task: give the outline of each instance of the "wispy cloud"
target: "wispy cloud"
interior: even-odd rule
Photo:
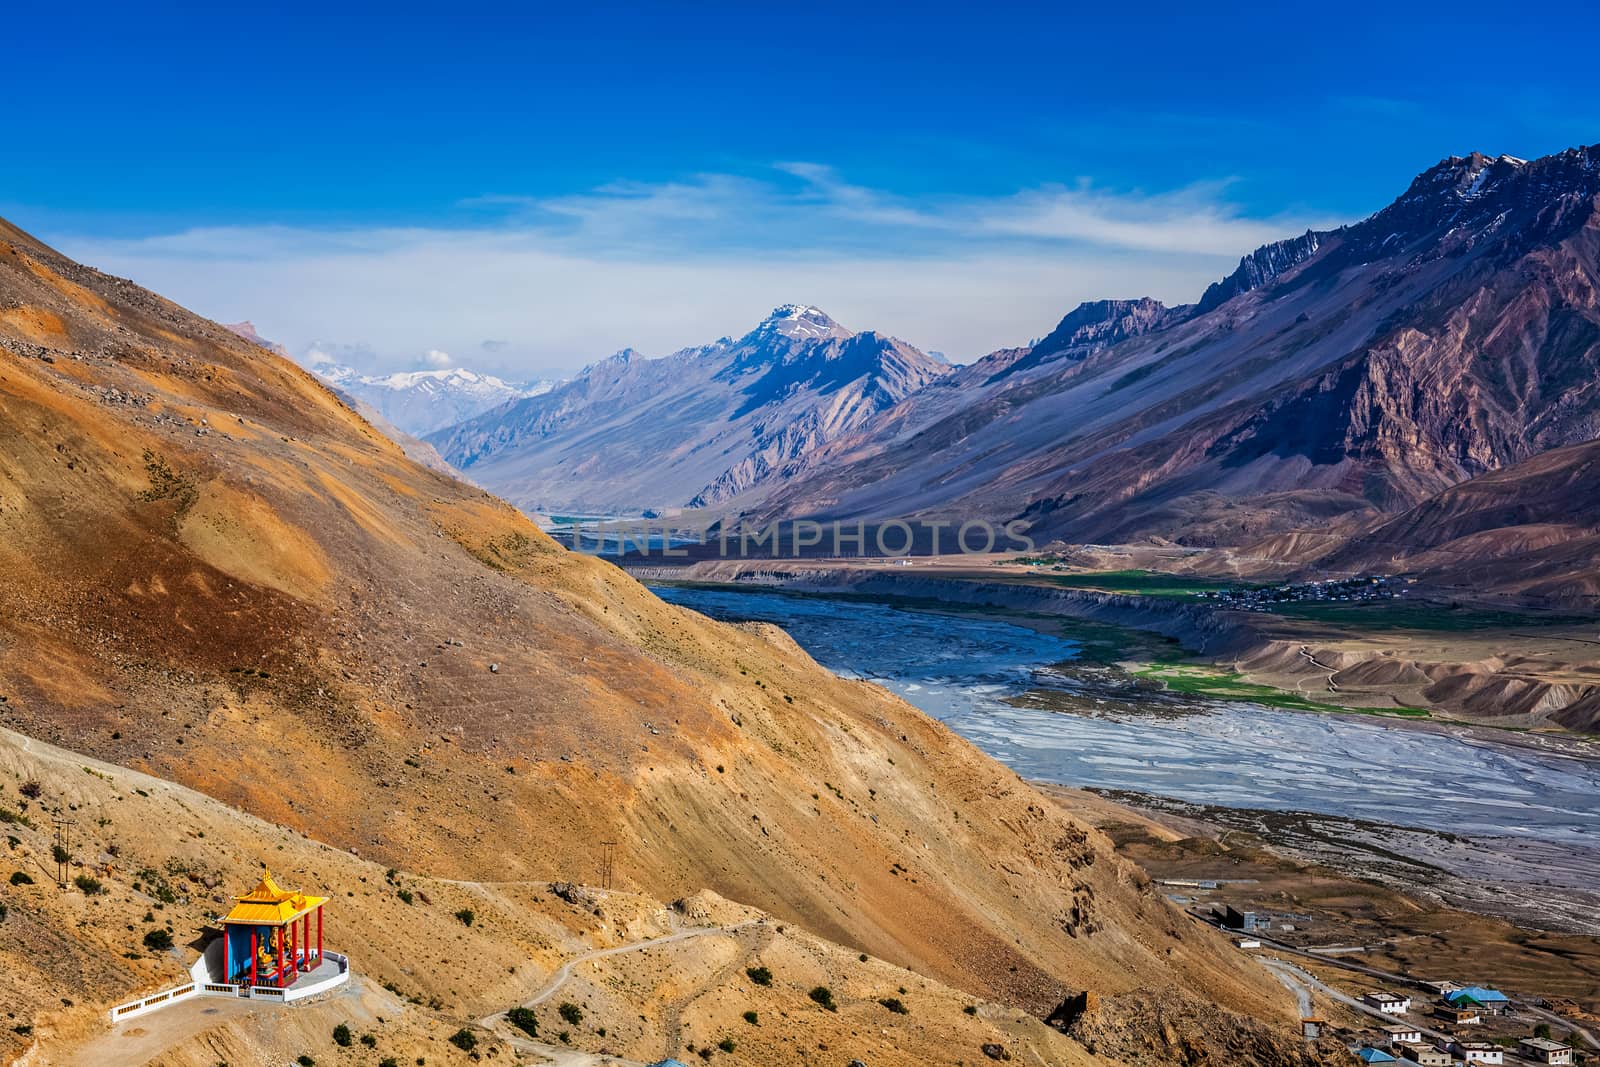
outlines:
[[[476,350],[497,370],[529,375],[569,369],[628,344],[655,354],[747,328],[772,306],[791,300],[817,304],[851,326],[882,330],[966,358],[1043,333],[1079,299],[1149,294],[1170,301],[1193,300],[1204,286],[1259,244],[1330,220],[1304,217],[1252,218],[1229,201],[1226,180],[1157,192],[1108,190],[1086,181],[989,196],[902,196],[849,181],[821,163],[787,162],[755,176],[709,173],[661,184],[615,183],[575,195],[538,198],[495,193],[461,201],[459,225],[420,227],[248,227],[192,229],[131,239],[56,238],[68,253],[157,289],[219,320],[252,318],[266,335],[297,351],[386,367],[450,366],[449,352]]]

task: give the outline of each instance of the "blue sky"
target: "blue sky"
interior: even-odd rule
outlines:
[[[1077,299],[1148,294],[1185,301],[1260,241],[1375,211],[1439,157],[1476,149],[1531,157],[1600,138],[1600,101],[1573,34],[1590,19],[1578,6],[1320,7],[980,5],[585,5],[582,13],[474,5],[275,9],[77,4],[65,14],[26,1],[8,17],[7,125],[0,212],[71,253],[145,283],[217,319],[249,318],[300,355],[317,349],[375,367],[418,367],[428,351],[519,375],[567,370],[627,344],[655,353],[747,328],[775,303],[814,302],[855,328],[875,327],[964,359],[1044,333]]]

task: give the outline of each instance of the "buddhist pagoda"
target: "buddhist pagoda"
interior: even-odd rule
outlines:
[[[323,909],[329,898],[281,889],[264,867],[259,884],[247,894],[236,898],[236,904],[223,919],[224,940],[225,981],[253,987],[262,986],[288,989],[300,975],[316,970],[323,960]]]

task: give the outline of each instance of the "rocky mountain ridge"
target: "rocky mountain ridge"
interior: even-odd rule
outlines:
[[[901,341],[874,332],[851,332],[814,307],[787,303],[747,333],[648,360],[629,348],[593,365],[551,391],[443,430],[428,438],[450,462],[479,482],[527,508],[635,513],[646,508],[710,507],[777,478],[822,444],[865,424],[873,416],[951,370]]]
[[[1332,523],[1351,532],[1488,472],[1600,436],[1600,145],[1530,161],[1479,155],[1450,157],[1417,177],[1395,202],[1359,223],[1263,246],[1191,307],[1164,309],[1150,302],[1088,304],[1061,324],[1069,338],[1098,307],[1139,309],[1071,359],[1050,358],[1039,349],[988,356],[950,380],[915,393],[861,429],[812,453],[787,482],[747,508],[751,517],[1027,517],[1041,534],[1073,541],[1112,541],[1158,535],[1192,545],[1244,544],[1280,532]]]

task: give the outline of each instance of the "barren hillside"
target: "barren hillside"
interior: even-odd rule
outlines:
[[[972,994],[1044,1015],[1071,993],[1094,990],[1106,1015],[1166,1048],[1154,1007],[1197,1022],[1183,1040],[1220,1051],[1249,1029],[1231,1010],[1283,1025],[1294,1007],[1278,985],[1176,913],[1097,835],[1061,816],[1011,773],[880,688],[827,674],[777,631],[726,627],[664,604],[609,564],[563,552],[507,504],[413,463],[312,378],[278,357],[129,283],[67,261],[14,228],[0,226],[0,719],[18,732],[188,786],[253,815],[422,878],[496,882],[594,879],[599,841],[616,841],[619,885],[662,901],[707,889]],[[75,940],[69,920],[46,909],[37,921],[56,939]],[[482,993],[461,982],[460,1003]]]

